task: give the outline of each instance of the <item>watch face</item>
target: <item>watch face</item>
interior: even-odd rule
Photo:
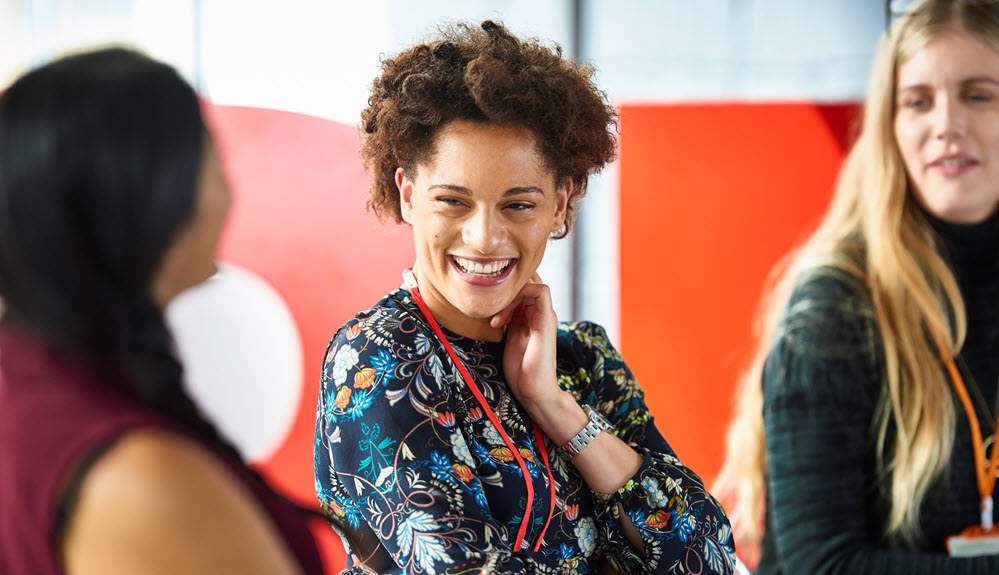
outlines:
[[[599,412],[588,404],[585,409],[590,420],[592,422],[598,426],[600,430],[610,430],[612,427],[608,420]]]

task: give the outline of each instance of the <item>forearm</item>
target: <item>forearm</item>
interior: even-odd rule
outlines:
[[[532,410],[523,403],[529,414],[556,444],[563,445],[586,425],[589,419],[576,401],[596,407],[613,425],[613,433],[601,433],[571,461],[592,491],[600,534],[611,556],[626,572],[639,573],[695,572],[708,573],[730,573],[735,560],[731,532],[723,511],[705,490],[700,479],[680,462],[656,427],[637,382],[600,327],[586,322],[561,326],[559,334],[559,387],[567,395],[548,404],[562,409]]]
[[[611,433],[600,433],[577,455],[570,460],[592,491],[604,494],[614,493],[628,482],[642,465],[643,457],[631,447]],[[529,415],[556,445],[563,446],[581,430],[585,427],[589,420],[585,412],[569,393],[561,392],[547,403],[528,409]]]
[[[643,459],[636,451],[611,433],[601,432],[582,451],[570,460],[591,490],[604,494],[612,494],[622,487],[631,479],[641,466]],[[552,440],[556,445],[563,446],[590,422],[585,412],[570,394],[562,392],[546,409],[535,409],[531,414],[532,418]],[[640,533],[618,504],[620,519],[623,531],[628,540],[640,553],[645,548]]]

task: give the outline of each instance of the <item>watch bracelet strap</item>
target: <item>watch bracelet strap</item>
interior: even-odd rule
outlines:
[[[587,404],[583,406],[590,421],[572,438],[565,445],[560,447],[558,452],[565,458],[572,458],[580,452],[602,431],[609,431],[613,428],[600,413]]]

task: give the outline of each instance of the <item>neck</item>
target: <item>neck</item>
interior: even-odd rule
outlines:
[[[944,255],[949,259],[951,264],[959,268],[975,269],[981,267],[994,270],[999,254],[999,215],[994,214],[981,222],[972,224],[959,224],[946,221],[927,213],[927,218],[931,226],[943,242]]]
[[[437,323],[442,327],[461,336],[481,341],[498,342],[503,340],[504,328],[495,328],[490,325],[490,318],[476,318],[468,316],[455,307],[435,289],[430,282],[420,282],[420,276],[418,268],[414,266],[413,272],[419,283],[419,291],[427,307]]]

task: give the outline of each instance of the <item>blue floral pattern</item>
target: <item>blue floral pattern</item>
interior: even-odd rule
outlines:
[[[502,371],[503,342],[482,342],[447,333],[449,339],[525,463],[534,492],[530,502],[520,468],[503,438],[484,413],[407,292],[400,288],[343,326],[330,342],[323,369],[317,413],[315,452],[316,489],[323,511],[342,535],[349,554],[348,574],[371,573],[366,559],[349,546],[350,535],[376,541],[396,565],[378,573],[445,575],[476,573],[599,574],[605,561],[622,573],[733,573],[734,545],[725,513],[692,471],[682,465],[655,426],[636,381],[600,326],[587,323],[558,325],[557,365],[559,384],[581,404],[592,405],[613,423],[614,433],[644,456],[642,467],[617,493],[607,495],[591,492],[573,466],[556,455],[556,446],[544,438],[555,485],[554,517],[545,531],[552,491],[531,421],[506,387]],[[640,552],[627,541],[621,523],[621,510],[641,533],[644,549]],[[523,549],[512,549],[525,509],[530,513]]]

